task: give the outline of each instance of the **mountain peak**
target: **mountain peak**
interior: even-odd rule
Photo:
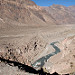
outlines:
[[[15,3],[23,4],[30,5],[36,5],[33,1],[29,0],[1,0],[0,3],[8,3],[6,2]]]
[[[51,7],[59,9],[65,8],[65,6],[56,4],[51,5],[53,6],[49,6]]]

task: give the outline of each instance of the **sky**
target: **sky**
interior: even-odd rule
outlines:
[[[75,0],[31,0],[34,1],[37,5],[42,6],[50,6],[54,4],[57,4],[66,6],[70,6],[75,5]]]

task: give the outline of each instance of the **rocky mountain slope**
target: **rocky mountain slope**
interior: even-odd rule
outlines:
[[[49,7],[45,7],[46,11],[50,13],[48,14],[52,14],[51,15],[56,22],[56,24],[74,24],[75,22],[75,13],[74,13],[75,11],[75,7],[74,6],[66,7],[61,5],[57,5],[53,4],[53,5]]]
[[[68,9],[73,12],[75,12],[75,6],[69,6]]]
[[[33,60],[38,55],[40,55],[41,52],[43,52],[44,49],[45,49],[47,43],[43,40],[41,38],[38,37],[35,37],[29,40],[29,42],[27,44],[26,41],[23,41],[24,39],[21,40],[19,39],[19,41],[16,40],[13,40],[13,42],[10,43],[7,43],[5,45],[0,45],[0,48],[1,50],[0,50],[0,56],[2,58],[23,63],[24,64],[24,63],[31,66],[31,63]],[[23,45],[22,44],[20,45],[20,42],[25,43]],[[14,41],[16,41],[14,42]],[[17,42],[19,42],[17,43]],[[16,42],[16,43],[15,43]]]
[[[53,23],[53,19],[50,17],[49,16],[46,12],[45,10],[38,6],[33,2],[29,0],[1,0],[0,3],[0,16],[1,20],[5,21],[3,22],[8,22],[10,20],[19,22],[27,24],[45,24],[45,23],[47,19],[45,18],[47,17],[50,21],[51,24],[55,24]],[[45,17],[43,16],[47,16]]]
[[[75,65],[74,67],[75,63],[75,60],[74,62],[75,56],[75,50],[74,52],[75,48],[75,36],[71,36],[65,39],[60,43],[58,47],[61,49],[61,52],[50,58],[47,63],[52,63],[53,65],[51,69],[49,65],[49,67],[47,67],[47,70],[51,73],[56,72],[60,74],[67,74],[74,73],[75,71]],[[46,63],[46,65],[47,65],[47,64]],[[50,69],[49,70],[49,68],[50,68]],[[61,68],[61,69],[60,70],[60,68]]]
[[[32,24],[38,25],[49,24],[74,24],[75,22],[75,15],[74,11],[75,7],[73,6],[67,7],[60,5],[53,5],[49,7],[41,7],[36,5],[33,1],[27,0],[1,0],[0,3],[0,21],[4,22],[13,21],[14,21],[27,24],[31,25]]]

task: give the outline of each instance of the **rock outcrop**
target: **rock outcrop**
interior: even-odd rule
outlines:
[[[10,43],[3,44],[3,46],[1,43],[0,48],[0,57],[6,59],[19,62],[24,64],[24,63],[28,65],[31,65],[31,63],[33,60],[33,58],[34,60],[37,55],[41,55],[40,54],[45,48],[47,44],[44,40],[38,37],[35,37],[31,39],[30,38],[29,42],[22,45],[22,41],[20,40],[21,43],[20,44],[16,44],[14,40],[14,43],[10,42]],[[24,40],[23,43],[25,42]]]
[[[64,41],[61,42],[61,44],[58,46],[61,49],[61,52],[57,54],[49,59],[48,62],[47,62],[48,64],[50,63],[52,63],[53,66],[50,66],[50,67],[46,67],[47,69],[51,73],[57,72],[58,74],[70,74],[70,73],[74,73],[75,72],[75,36],[72,36],[65,39]],[[48,62],[50,62],[48,63]]]

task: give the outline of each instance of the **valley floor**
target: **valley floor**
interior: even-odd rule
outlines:
[[[32,59],[31,63],[33,63],[40,58],[46,55],[55,51],[53,47],[50,45],[49,44],[56,41],[60,41],[59,42],[70,36],[71,36],[75,35],[75,24],[70,24],[72,25],[52,25],[48,26],[50,25],[46,26],[39,26],[41,27],[37,26],[38,27],[30,26],[13,26],[8,28],[4,28],[0,29],[0,48],[3,48],[4,43],[5,44],[10,44],[8,43],[12,44],[10,43],[17,45],[17,46],[21,46],[26,44],[30,41],[33,42],[31,41],[35,38],[33,37],[38,37],[43,38],[41,39],[45,41],[45,43],[47,43],[45,48],[42,49],[45,49],[38,54],[36,54],[36,56]],[[2,63],[0,63],[0,73],[2,75],[6,75],[6,74],[7,73],[7,75],[10,75],[10,73],[12,72],[12,74],[11,75],[12,75],[13,75],[14,69],[14,68],[11,67],[9,66],[5,67],[7,66],[2,67],[4,66],[1,66]],[[5,72],[8,71],[5,69],[8,69],[9,67],[11,68],[9,72]],[[14,74],[15,75],[24,75],[24,72],[23,74],[19,73],[20,74]],[[1,50],[0,50],[1,53],[3,51]],[[2,70],[6,70],[7,71],[4,71]],[[40,47],[39,49],[41,49]]]

